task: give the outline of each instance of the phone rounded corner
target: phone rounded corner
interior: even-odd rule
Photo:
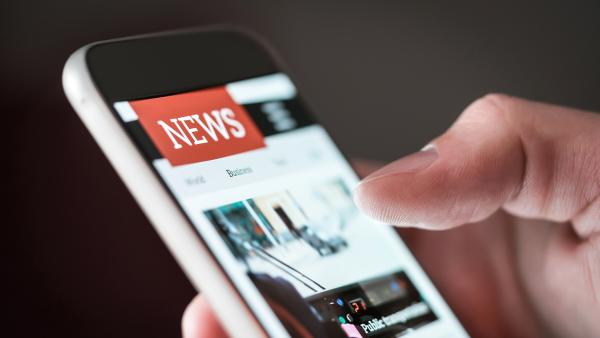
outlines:
[[[61,75],[61,79],[63,90],[69,100],[71,100],[75,90],[80,87],[82,74],[88,72],[86,60],[87,51],[89,50],[90,44],[79,48],[70,54],[64,64]]]

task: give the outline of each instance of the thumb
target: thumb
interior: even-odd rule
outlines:
[[[600,228],[597,221],[600,217],[600,116],[578,110],[538,103],[496,94],[491,94],[476,101],[467,108],[449,130],[421,151],[394,162],[365,178],[356,188],[355,197],[358,206],[367,214],[386,223],[437,229],[442,229],[485,219],[501,207],[521,217],[540,218],[556,221],[572,220],[579,235],[586,236]]]

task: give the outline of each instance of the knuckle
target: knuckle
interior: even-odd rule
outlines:
[[[458,119],[456,124],[460,125],[468,130],[480,133],[484,131],[493,133],[493,135],[502,134],[509,140],[521,143],[521,132],[529,128],[526,122],[526,112],[523,108],[523,100],[503,94],[493,93],[484,96],[476,100],[470,105],[465,110]]]
[[[465,115],[470,116],[473,118],[484,118],[488,119],[491,117],[495,119],[498,118],[506,118],[506,115],[510,114],[514,111],[513,106],[514,98],[504,94],[494,93],[490,93],[475,100],[465,111]]]
[[[500,93],[489,93],[477,99],[479,100],[492,103],[501,106],[514,100],[514,98],[506,94]]]
[[[498,131],[510,134],[515,134],[520,127],[521,116],[519,99],[504,94],[492,93],[479,98],[472,103],[465,109],[456,122],[456,125],[460,125],[462,131],[469,130],[476,132],[482,132],[482,130],[490,131]]]

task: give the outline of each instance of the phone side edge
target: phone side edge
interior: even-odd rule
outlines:
[[[257,321],[237,292],[219,265],[191,227],[188,221],[166,191],[116,119],[96,88],[86,63],[86,53],[92,45],[87,45],[74,52],[67,61],[64,67],[62,77],[63,89],[70,103],[140,207],[187,276],[197,290],[205,290],[205,296],[212,307],[215,314],[221,323],[235,323],[235,325],[223,325],[228,334],[233,337],[267,337],[264,329]]]

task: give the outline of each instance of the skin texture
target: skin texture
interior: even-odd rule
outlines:
[[[492,93],[472,103],[446,133],[435,139],[424,151],[392,163],[366,177],[355,191],[355,200],[360,209],[373,218],[403,227],[400,232],[440,291],[470,333],[476,337],[598,337],[600,331],[600,115],[569,108],[528,101]],[[195,297],[183,317],[183,333],[186,338],[223,336],[223,333],[201,297]],[[357,168],[363,173],[372,171],[373,166],[364,163]]]

